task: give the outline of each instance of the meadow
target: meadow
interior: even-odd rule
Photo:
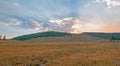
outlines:
[[[108,42],[110,41],[102,42],[73,42],[75,41],[67,42],[58,41],[52,42],[40,42],[16,41],[9,41],[4,40],[6,41],[0,41],[0,66],[120,66],[120,42]]]

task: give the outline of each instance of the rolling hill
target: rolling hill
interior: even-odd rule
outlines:
[[[49,32],[44,32],[31,34],[20,36],[13,38],[11,39],[16,40],[23,40],[21,41],[25,40],[28,40],[41,37],[56,37],[61,36],[72,35],[68,33],[59,32],[51,31],[47,31]]]
[[[115,39],[120,40],[120,33],[97,33],[87,32],[80,34],[73,34],[60,32],[50,31],[47,32],[37,33],[26,35],[20,36],[13,38],[13,40],[28,41],[37,41],[35,42],[40,41],[109,41],[113,36],[114,38]]]

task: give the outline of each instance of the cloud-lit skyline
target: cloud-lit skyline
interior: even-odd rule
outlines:
[[[91,32],[120,32],[120,0],[0,0],[0,35],[7,35],[9,39],[10,38],[21,35],[33,33],[39,32],[50,31],[59,31],[72,33]]]

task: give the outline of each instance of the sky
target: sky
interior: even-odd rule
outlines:
[[[120,32],[120,0],[0,0],[0,35],[5,35],[8,37],[6,38],[11,38],[22,35],[27,34],[36,33],[38,32],[53,31],[65,32],[78,34],[84,32],[105,32],[109,33],[116,32]]]

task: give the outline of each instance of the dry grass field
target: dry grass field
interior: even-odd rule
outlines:
[[[0,66],[120,66],[120,42],[29,42],[11,41],[0,41]]]

